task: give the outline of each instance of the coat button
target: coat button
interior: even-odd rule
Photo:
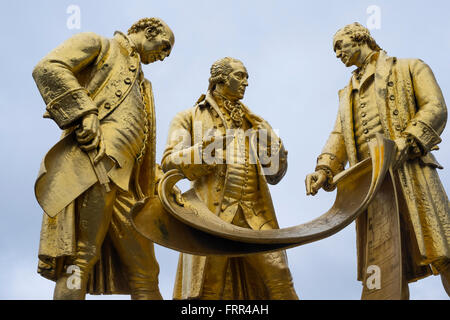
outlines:
[[[401,130],[401,126],[397,124],[395,127],[395,130],[400,131]]]
[[[366,134],[370,131],[368,129],[364,129],[363,133],[364,131],[364,134]]]
[[[124,83],[129,85],[130,83],[131,85],[131,80],[128,76],[124,81]]]
[[[393,95],[391,95],[390,98],[391,101],[395,100],[395,96]]]
[[[367,105],[365,103],[361,103],[360,106],[362,108],[363,108]]]
[[[104,105],[104,108],[109,109],[111,108],[111,104],[108,102],[107,101]]]
[[[219,204],[219,202],[214,202],[214,206],[218,206]]]
[[[388,86],[393,87],[394,83],[391,81],[389,81],[388,84]]]
[[[399,113],[399,112],[396,108],[393,112],[394,115],[398,115]]]
[[[78,94],[77,93],[73,93],[72,96],[72,97],[74,100],[78,99]]]
[[[333,155],[331,155],[330,158],[332,160],[334,160],[336,157]]]
[[[367,121],[365,119],[362,123],[363,126],[366,126],[367,125]]]
[[[364,117],[362,118],[366,117],[366,113],[364,111],[361,115],[361,117]]]
[[[116,94],[117,97],[121,97],[122,95],[122,91],[121,90],[117,90],[115,94]]]
[[[133,72],[136,71],[136,66],[135,65],[131,65],[129,68],[129,70]]]

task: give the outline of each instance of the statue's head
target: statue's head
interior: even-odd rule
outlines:
[[[367,54],[373,51],[380,51],[381,49],[371,35],[368,29],[356,22],[345,26],[337,31],[333,38],[333,48],[338,58],[348,67],[355,65],[359,66],[358,63],[362,62]]]
[[[160,60],[161,61],[170,55],[175,40],[173,32],[165,22],[158,18],[143,18],[132,25],[128,31],[128,34],[132,39],[136,46],[141,58],[142,63],[147,64]]]
[[[215,62],[212,66],[210,70],[211,75],[209,79],[209,90],[213,91],[216,90],[226,98],[233,101],[239,100],[243,98],[245,93],[246,88],[248,85],[248,74],[245,67],[241,61],[230,57],[225,57]]]

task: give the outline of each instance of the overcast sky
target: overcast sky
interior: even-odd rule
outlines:
[[[0,29],[2,44],[0,55],[3,75],[0,79],[1,142],[0,175],[0,299],[52,299],[54,283],[37,275],[37,256],[42,212],[34,197],[33,186],[41,160],[50,147],[58,141],[61,132],[53,122],[42,118],[45,106],[31,76],[34,65],[53,48],[76,33],[91,31],[111,38],[115,30],[126,31],[138,18],[155,16],[164,19],[175,33],[176,41],[171,56],[164,61],[143,67],[146,77],[152,82],[156,101],[157,136],[157,161],[161,160],[170,120],[179,111],[191,107],[207,87],[210,65],[219,58],[229,56],[243,60],[250,76],[244,103],[278,130],[289,152],[289,169],[284,179],[270,189],[281,227],[293,226],[313,219],[331,208],[335,194],[321,191],[315,198],[305,196],[304,176],[311,172],[335,120],[338,104],[338,90],[347,85],[351,70],[344,67],[332,51],[332,37],[339,28],[355,21],[374,27],[372,34],[390,56],[420,58],[430,65],[448,101],[450,97],[450,75],[449,6],[447,1],[324,1],[201,0],[127,1],[29,1],[17,0],[8,2],[1,10]],[[296,289],[301,299],[360,299],[362,284],[356,280],[356,254],[355,227],[352,223],[343,231],[325,240],[288,250],[289,261]],[[160,288],[165,299],[171,299],[178,253],[156,245],[157,258],[161,267]],[[439,278],[433,276],[410,285],[411,299],[448,299]],[[439,172],[446,191],[450,190],[450,136],[448,128],[442,135],[441,150],[434,154],[446,169]],[[67,10],[71,4],[80,8],[80,29],[69,29],[74,26]],[[124,295],[105,298],[129,298]],[[375,11],[366,10],[375,4]]]

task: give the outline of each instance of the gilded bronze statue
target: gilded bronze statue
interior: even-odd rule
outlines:
[[[35,185],[36,197],[44,212],[40,239],[38,273],[56,283],[53,299],[84,299],[87,294],[130,294],[132,299],[162,299],[158,285],[159,266],[155,258],[153,241],[180,252],[173,299],[297,299],[285,249],[323,239],[341,230],[356,219],[358,266],[358,280],[363,281],[362,299],[409,299],[408,283],[439,273],[446,291],[450,296],[450,210],[448,198],[437,173],[442,168],[432,153],[440,142],[447,118],[445,101],[431,69],[421,60],[390,57],[374,40],[368,29],[357,23],[347,25],[335,34],[332,45],[336,55],[347,67],[356,66],[348,85],[339,92],[340,103],[336,123],[317,161],[315,172],[305,177],[307,195],[316,195],[321,188],[327,191],[337,190],[336,200],[331,209],[312,221],[293,227],[279,229],[268,185],[279,183],[287,172],[287,151],[281,139],[268,123],[242,103],[248,83],[248,71],[240,60],[228,57],[218,60],[211,66],[208,89],[191,108],[177,114],[171,123],[161,169],[155,160],[155,113],[151,82],[144,78],[142,65],[164,60],[171,53],[175,35],[163,20],[156,18],[144,18],[132,25],[127,34],[117,31],[111,40],[93,33],[81,33],[64,42],[40,61],[33,71],[33,77],[46,105],[44,117],[52,119],[63,131],[61,139],[45,156]],[[182,194],[175,184],[181,179],[191,180],[191,189]]]
[[[328,192],[334,189],[332,178],[344,170],[347,161],[351,167],[369,156],[368,144],[378,134],[394,141],[397,148],[395,159],[389,175],[392,180],[390,192],[392,196],[388,202],[385,198],[374,201],[369,205],[366,213],[360,215],[356,221],[358,265],[358,280],[364,281],[363,299],[409,299],[408,283],[435,274],[440,274],[445,289],[450,296],[450,211],[448,199],[436,169],[443,169],[431,152],[438,149],[447,118],[447,109],[441,90],[429,66],[419,59],[402,59],[388,56],[371,36],[369,30],[358,23],[353,23],[337,31],[333,40],[333,47],[337,57],[348,67],[356,66],[348,85],[338,93],[340,102],[336,123],[317,161],[315,172],[306,177],[306,190],[308,195],[315,195],[321,187]],[[367,274],[374,267],[378,268],[381,279],[389,278],[394,282],[401,277],[401,285],[396,289],[387,282],[379,288],[367,288],[365,281],[369,280]]]
[[[158,285],[159,267],[155,257],[153,243],[137,233],[130,222],[130,208],[139,200],[155,193],[155,184],[160,173],[155,162],[155,125],[154,102],[151,84],[144,76],[141,63],[146,64],[164,60],[169,55],[174,44],[174,34],[164,21],[157,18],[144,18],[132,25],[127,34],[117,31],[111,40],[93,33],[80,33],[61,44],[38,63],[33,72],[33,77],[47,106],[44,117],[52,119],[64,131],[61,140],[46,154],[35,187],[36,197],[44,211],[39,252],[39,274],[56,282],[54,299],[84,299],[86,294],[131,294],[131,299],[162,299]]]
[[[279,228],[267,184],[277,184],[283,177],[287,168],[287,153],[282,142],[267,122],[252,112],[241,102],[248,84],[248,72],[241,61],[227,57],[217,61],[211,66],[208,92],[200,97],[195,106],[179,113],[173,120],[170,127],[167,146],[162,159],[163,171],[177,170],[190,180],[195,191],[208,209],[226,223],[246,229],[261,230],[270,230]],[[285,251],[275,251],[269,253],[248,255],[243,257],[231,257],[224,255],[214,255],[202,256],[180,253],[173,299],[298,299],[294,289]],[[252,144],[251,136],[260,131],[266,133],[258,137],[265,142],[259,144],[259,148]]]

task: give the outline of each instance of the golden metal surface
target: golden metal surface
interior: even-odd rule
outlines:
[[[450,206],[436,170],[442,168],[431,152],[437,149],[447,120],[446,104],[431,69],[422,60],[391,57],[379,47],[367,29],[356,23],[339,30],[332,41],[335,54],[347,67],[356,66],[348,85],[338,93],[340,102],[336,123],[318,159],[315,172],[306,176],[306,194],[315,196],[320,188],[330,192],[337,188],[336,199],[331,209],[313,221],[288,228],[279,229],[268,185],[278,183],[287,172],[287,153],[281,140],[267,122],[241,103],[248,83],[247,70],[239,60],[228,58],[217,61],[211,68],[210,87],[193,108],[179,113],[172,122],[162,162],[164,177],[155,161],[155,115],[151,83],[143,75],[141,63],[147,64],[167,58],[174,44],[174,34],[161,19],[140,19],[126,34],[117,31],[111,40],[89,32],[75,35],[43,58],[34,69],[33,77],[46,104],[45,118],[50,118],[64,131],[61,140],[45,155],[35,186],[36,199],[44,211],[39,252],[39,273],[56,282],[54,299],[84,299],[85,294],[131,294],[133,299],[159,299],[158,278],[159,267],[154,256],[153,242],[181,252],[174,292],[175,299],[297,299],[284,250],[332,236],[356,219],[359,280],[363,281],[362,299],[408,299],[408,284],[431,274],[440,274],[445,288],[450,296]],[[184,177],[192,181],[192,188],[181,195],[174,186]],[[379,270],[380,288],[371,288],[369,269]],[[77,270],[75,286],[70,286],[73,267]]]
[[[138,234],[131,224],[130,210],[136,202],[155,193],[155,186],[159,173],[155,160],[155,121],[153,96],[151,84],[143,75],[141,63],[147,64],[163,60],[169,55],[174,44],[174,34],[162,20],[155,18],[144,18],[135,23],[129,30],[127,35],[117,31],[111,39],[92,33],[80,33],[67,40],[41,60],[33,71],[33,77],[47,106],[44,117],[52,119],[64,131],[62,139],[45,155],[35,187],[36,198],[44,211],[39,251],[39,274],[56,282],[54,299],[84,299],[86,293],[97,294],[131,294],[132,299],[162,299],[158,286],[159,267],[154,254],[153,243]]]
[[[440,136],[446,124],[447,108],[440,88],[429,66],[419,59],[402,59],[388,56],[371,36],[369,30],[356,22],[339,30],[334,36],[333,47],[337,57],[348,67],[356,66],[348,85],[338,92],[340,102],[336,123],[317,161],[316,171],[306,177],[306,194],[315,195],[320,188],[330,191],[334,187],[328,182],[343,170],[347,162],[353,167],[367,156],[367,144],[377,133],[395,142],[397,151],[389,179],[380,189],[380,193],[368,207],[367,213],[360,215],[356,220],[358,264],[358,280],[364,281],[363,299],[407,299],[409,295],[407,284],[432,274],[440,274],[444,285],[449,295],[448,285],[450,277],[450,210],[449,201],[436,170],[442,168],[431,153],[441,141]],[[367,287],[368,271],[373,267],[378,268],[382,286],[376,290]]]
[[[397,300],[404,298],[403,295],[404,282],[401,249],[400,226],[398,207],[397,203],[395,186],[392,179],[392,173],[390,170],[386,175],[382,185],[380,189],[370,203],[367,213],[367,240],[368,244],[366,248],[366,256],[365,266],[376,266],[380,271],[381,276],[379,286],[385,290],[374,290],[364,285],[361,299],[366,300],[378,300],[382,299]],[[371,273],[366,273],[362,283],[370,282]]]
[[[170,126],[168,140],[162,161],[163,170],[168,171],[174,169],[179,171],[192,182],[193,188],[204,206],[210,210],[224,225],[234,225],[244,230],[264,230],[279,229],[269,189],[267,184],[277,184],[285,175],[287,168],[287,153],[281,140],[266,121],[258,116],[240,101],[244,96],[248,81],[248,73],[242,62],[236,59],[226,57],[215,62],[210,69],[209,87],[206,95],[202,95],[194,107],[179,113],[173,120]],[[280,250],[267,253],[259,253],[240,257],[222,256],[203,256],[181,253],[178,266],[173,298],[181,299],[298,299],[294,287],[285,252]]]
[[[156,243],[186,253],[205,255],[222,255],[237,256],[244,255],[254,252],[266,252],[302,245],[328,237],[341,230],[357,218],[367,207],[369,203],[380,188],[395,153],[393,142],[380,138],[371,143],[372,159],[367,159],[336,176],[333,182],[337,187],[337,194],[335,202],[330,210],[311,222],[288,228],[269,230],[255,230],[239,227],[225,222],[210,211],[198,197],[192,188],[183,194],[184,207],[180,205],[174,198],[172,190],[176,183],[186,177],[177,170],[167,172],[162,179],[158,187],[158,191],[162,204],[156,198],[146,203],[142,203],[133,209],[133,220],[138,231]]]

